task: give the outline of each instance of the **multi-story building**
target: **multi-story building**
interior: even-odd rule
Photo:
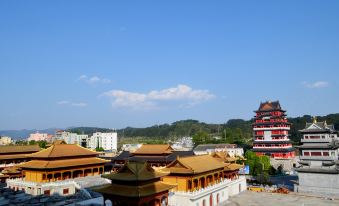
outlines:
[[[253,134],[254,138],[253,147],[253,151],[258,155],[266,155],[276,159],[289,159],[295,157],[295,152],[289,137],[290,124],[287,119],[285,113],[286,111],[281,108],[279,101],[272,102],[268,100],[267,102],[261,103],[258,110],[254,112],[256,113],[254,118],[253,127]]]
[[[117,150],[117,133],[115,132],[105,133],[99,132],[95,132],[97,133],[93,133],[93,134],[90,138],[89,145],[86,147],[93,149],[99,148],[103,148],[105,150]]]
[[[326,121],[318,123],[314,117],[313,123],[306,123],[306,127],[300,131],[302,134],[301,143],[302,145],[298,147],[300,156],[300,167],[296,169],[298,173],[299,180],[299,184],[295,186],[295,190],[299,192],[309,192],[327,195],[334,195],[339,196],[339,163],[338,159],[339,155],[339,139],[333,125],[329,125]]]
[[[39,133],[38,131],[35,133],[30,134],[29,139],[28,137],[28,141],[43,141],[47,139],[48,134],[46,133]]]
[[[12,143],[12,141],[11,137],[5,136],[0,136],[0,145],[8,145]]]
[[[237,156],[239,157],[243,157],[244,153],[244,152],[243,148],[239,147],[235,144],[203,144],[196,146],[193,151],[194,151],[195,155],[200,155],[211,154],[217,152],[224,152],[228,154],[229,156],[233,157]]]
[[[63,140],[68,144],[77,144],[84,147],[89,147],[89,139],[88,135],[84,134],[81,134],[73,133],[65,131],[59,130],[60,131],[56,131],[55,139],[59,140]]]

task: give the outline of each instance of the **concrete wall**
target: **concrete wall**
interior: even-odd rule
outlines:
[[[299,172],[298,174],[299,180],[299,185],[295,185],[295,192],[309,193],[313,193],[323,195],[331,195],[338,196],[339,198],[339,174],[332,174],[310,173],[303,173]]]

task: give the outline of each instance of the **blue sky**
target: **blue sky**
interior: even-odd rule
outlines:
[[[0,129],[22,129],[79,126],[93,126],[113,128],[120,128],[128,126],[140,127],[192,118],[211,123],[222,123],[232,118],[250,119],[261,102],[267,100],[279,100],[290,116],[298,116],[306,114],[321,115],[338,112],[339,92],[338,78],[339,74],[339,1],[303,1],[35,1],[0,1],[0,90],[1,98],[0,117]]]

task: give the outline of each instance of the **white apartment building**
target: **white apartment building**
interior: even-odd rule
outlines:
[[[12,143],[12,141],[11,137],[5,136],[1,136],[0,139],[0,145],[8,145]]]
[[[88,148],[94,149],[102,147],[105,150],[117,150],[117,133],[115,132],[105,133],[99,132],[95,132],[97,133],[93,133],[93,134],[90,138]]]
[[[55,137],[58,140],[63,140],[68,144],[77,144],[81,146],[86,147],[88,145],[89,139],[88,135],[82,134],[73,133],[65,131],[57,131]]]

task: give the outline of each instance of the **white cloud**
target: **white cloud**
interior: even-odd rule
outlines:
[[[69,104],[69,101],[63,100],[56,103],[59,105],[64,105]]]
[[[71,106],[79,107],[83,107],[87,106],[87,103],[81,102],[79,103],[72,103]]]
[[[302,83],[304,87],[312,89],[324,88],[329,86],[329,82],[325,81],[317,81],[312,83],[308,82],[304,82]]]
[[[62,101],[57,102],[58,105],[65,105],[79,107],[83,107],[87,106],[87,103],[82,102],[76,103],[77,102],[72,102],[64,100]]]
[[[82,81],[87,83],[90,84],[102,83],[105,84],[111,83],[111,80],[106,78],[101,78],[97,76],[90,76],[90,77],[86,75],[81,75],[78,79],[78,81]]]
[[[195,90],[188,86],[180,84],[176,87],[160,90],[154,90],[147,93],[139,93],[120,90],[112,90],[104,93],[100,96],[104,96],[112,98],[112,105],[116,107],[129,107],[135,109],[149,109],[156,108],[160,102],[169,101],[177,101],[186,102],[187,105],[191,105],[193,106],[204,101],[210,100],[216,96],[212,94],[207,90]]]

